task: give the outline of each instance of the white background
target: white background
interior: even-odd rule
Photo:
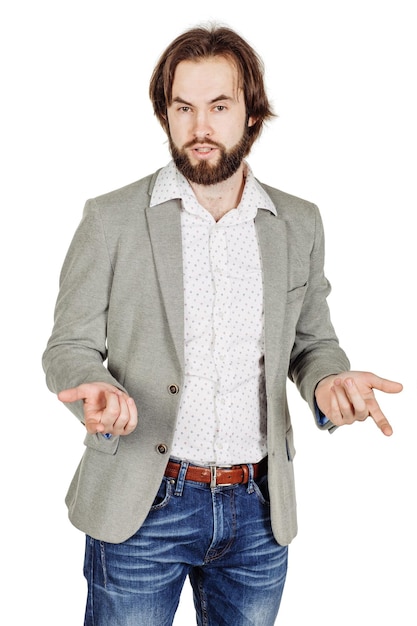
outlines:
[[[379,397],[396,433],[386,439],[370,421],[340,430],[332,436],[319,433],[306,406],[290,388],[297,452],[295,463],[299,508],[299,535],[291,547],[289,573],[278,623],[287,626],[310,624],[323,626],[415,624],[416,552],[416,339],[415,298],[416,241],[414,217],[416,209],[416,25],[411,0],[297,0],[207,3],[76,0],[17,0],[3,3],[0,16],[1,90],[1,267],[2,271],[1,342],[2,379],[1,524],[2,623],[9,625],[76,626],[82,624],[86,589],[82,575],[83,535],[69,524],[62,499],[83,449],[83,429],[46,389],[40,359],[51,329],[60,268],[86,199],[121,186],[150,173],[169,160],[164,135],[153,115],[147,92],[152,68],[166,45],[186,28],[211,19],[238,30],[258,51],[265,62],[268,93],[279,116],[265,131],[248,161],[262,181],[319,204],[327,237],[326,272],[334,288],[330,300],[334,325],[355,369],[367,369],[405,384],[401,395]],[[195,623],[188,583],[175,622],[181,626]]]

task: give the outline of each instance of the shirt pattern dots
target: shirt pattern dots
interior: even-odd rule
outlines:
[[[171,162],[160,171],[151,197],[151,206],[177,197],[182,199],[181,223],[183,251],[185,376],[173,445],[172,456],[199,464],[230,465],[258,461],[267,454],[266,431],[266,403],[264,385],[263,289],[261,260],[254,221],[258,209],[262,208],[277,213],[273,203],[257,182],[247,163],[245,188],[239,206],[225,214],[217,223],[208,211],[199,204],[188,182]]]

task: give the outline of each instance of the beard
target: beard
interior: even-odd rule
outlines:
[[[180,149],[174,143],[171,136],[168,132],[170,152],[177,168],[187,180],[196,184],[207,186],[214,185],[230,178],[239,168],[248,151],[249,143],[249,135],[246,128],[244,134],[238,143],[229,150],[226,150],[225,146],[219,143],[205,139],[200,140],[196,139],[186,144]],[[206,146],[213,146],[220,150],[220,156],[218,160],[215,164],[211,164],[207,161],[202,161],[196,164],[192,164],[186,150],[187,148],[191,148],[198,143],[202,143]]]

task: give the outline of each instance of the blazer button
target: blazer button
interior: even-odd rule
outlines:
[[[172,385],[169,385],[168,389],[171,394],[174,395],[179,393],[179,389],[178,385],[174,384],[170,384]]]
[[[162,443],[161,443],[157,445],[157,451],[162,455],[166,454],[168,451],[168,447],[166,444]]]

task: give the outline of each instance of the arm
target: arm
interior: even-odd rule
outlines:
[[[290,366],[290,377],[294,380],[316,416],[319,427],[333,430],[334,426],[362,421],[370,415],[385,435],[392,434],[392,428],[376,401],[373,388],[388,393],[398,393],[402,388],[401,384],[381,378],[372,373],[348,371],[350,366],[346,356],[339,346],[330,318],[327,302],[330,286],[324,275],[324,236],[320,216],[317,209],[315,219],[315,231],[309,259],[310,266],[307,290],[297,325],[296,333]],[[322,415],[318,415],[317,406]]]
[[[115,379],[104,365],[107,356],[106,337],[108,309],[113,277],[112,259],[109,252],[100,214],[94,201],[89,201],[86,205],[83,218],[75,234],[65,259],[60,277],[60,288],[56,306],[54,328],[43,356],[43,364],[49,389],[56,393],[63,390],[77,387],[83,383],[105,383],[121,391],[125,391],[122,385]],[[81,398],[72,398],[69,408],[80,420],[84,421],[84,404]]]
[[[350,364],[347,356],[340,346],[331,321],[327,299],[331,291],[331,287],[324,273],[324,235],[322,223],[317,207],[310,205],[309,211],[302,215],[304,232],[299,225],[292,238],[297,245],[297,253],[296,262],[301,256],[306,273],[304,279],[306,283],[306,290],[300,311],[296,320],[295,335],[289,365],[289,377],[297,386],[302,396],[308,403],[320,428],[331,429],[333,425],[326,417],[318,419],[315,391],[319,382],[330,375],[349,370]]]

